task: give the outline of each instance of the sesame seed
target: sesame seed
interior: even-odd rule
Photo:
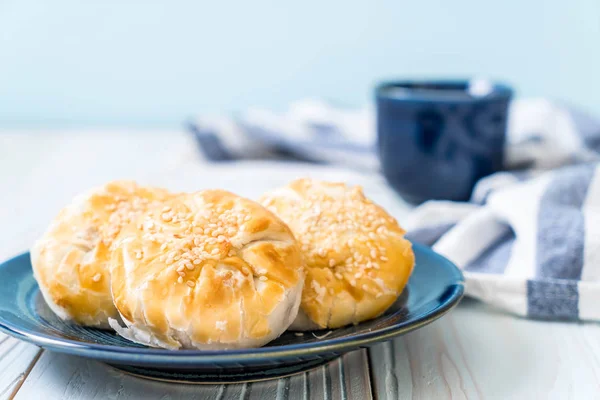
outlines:
[[[261,276],[260,275],[259,280],[265,282],[263,281],[267,281],[267,277],[265,276]]]
[[[194,265],[197,265],[201,263],[201,260],[199,259],[195,259],[193,262]]]
[[[177,282],[181,284],[182,282],[183,284],[183,277],[181,276],[179,276],[177,280]]]
[[[335,265],[335,261],[334,259],[330,259],[329,262],[329,266],[332,267]]]
[[[380,256],[380,260],[383,261],[388,261],[388,258],[385,256]]]
[[[181,272],[186,268],[182,265],[180,265],[177,269],[176,271],[179,272]]]
[[[100,273],[98,273],[91,279],[95,282],[99,282],[102,276]]]
[[[192,281],[189,280],[185,283],[190,287],[194,287],[195,285],[196,284]]]
[[[336,278],[341,280],[343,277],[340,273],[336,272],[335,275]]]

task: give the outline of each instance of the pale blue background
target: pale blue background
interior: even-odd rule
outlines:
[[[465,76],[477,75],[503,79],[517,87],[520,95],[558,97],[578,104],[600,115],[600,0],[515,0],[493,1],[470,0],[380,1],[204,1],[62,0],[0,0],[0,127],[88,125],[176,126],[189,116],[200,113],[233,112],[254,104],[280,109],[293,100],[309,96],[318,96],[352,106],[364,104],[371,99],[371,88],[378,79],[392,77]]]

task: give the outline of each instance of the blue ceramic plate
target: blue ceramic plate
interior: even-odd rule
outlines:
[[[66,324],[57,318],[46,305],[32,274],[29,254],[25,253],[0,265],[0,329],[8,334],[50,350],[99,360],[131,373],[156,379],[205,383],[251,381],[275,378],[307,370],[323,364],[347,352],[393,338],[419,328],[442,316],[458,303],[463,294],[463,278],[461,272],[450,262],[428,248],[415,244],[416,266],[405,291],[391,308],[382,316],[358,325],[327,331],[306,332],[301,337],[289,331],[263,348],[221,351],[206,351],[188,350],[174,351],[150,348],[127,341],[112,332]]]

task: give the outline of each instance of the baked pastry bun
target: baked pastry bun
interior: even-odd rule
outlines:
[[[222,190],[208,190],[190,194],[180,195],[151,210],[121,231],[111,263],[113,300],[126,327],[122,327],[114,320],[110,321],[112,327],[125,338],[146,345],[171,349],[187,348],[200,349],[226,349],[261,346],[276,338],[287,329],[297,315],[301,297],[304,275],[299,248],[289,228],[277,217],[257,203]]]
[[[110,278],[108,264],[111,257],[111,245],[123,225],[138,213],[142,212],[150,205],[159,202],[168,195],[165,190],[141,187],[132,182],[119,181],[110,183],[75,197],[71,203],[60,211],[47,230],[31,249],[31,260],[35,277],[45,300],[54,313],[64,320],[87,326],[108,328],[108,317],[115,318],[118,314],[111,297],[110,286]]]
[[[403,238],[405,231],[401,229],[395,219],[380,207],[365,197],[360,187],[348,187],[342,183],[331,183],[305,179],[300,179],[263,196],[260,202],[288,224],[300,245],[306,264],[306,276],[299,316],[290,329],[301,330],[335,328],[358,323],[379,316],[395,301],[404,288],[413,269],[414,259],[411,243]]]

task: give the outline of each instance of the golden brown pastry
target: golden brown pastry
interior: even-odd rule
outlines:
[[[115,305],[127,327],[120,327],[115,319],[110,321],[112,327],[121,335],[138,343],[171,349],[185,348],[218,349],[262,346],[284,332],[296,317],[299,306],[304,276],[299,248],[289,228],[277,217],[257,203],[222,190],[209,190],[175,197],[150,210],[121,231],[112,260],[112,291]]]
[[[159,203],[169,195],[165,190],[141,187],[132,182],[120,181],[110,183],[78,196],[58,214],[42,237],[36,242],[31,250],[31,259],[35,278],[48,305],[61,319],[87,326],[108,328],[108,317],[116,318],[118,314],[111,297],[110,286],[110,278],[108,265],[111,257],[111,245],[123,225],[152,204]]]
[[[301,179],[263,196],[260,202],[289,225],[300,245],[306,264],[306,276],[300,312],[291,329],[299,330],[333,328],[364,321],[379,316],[393,303],[405,287],[414,265],[414,256],[410,242],[403,238],[404,232],[388,213],[365,197],[360,187],[349,188],[344,183],[332,183]]]

